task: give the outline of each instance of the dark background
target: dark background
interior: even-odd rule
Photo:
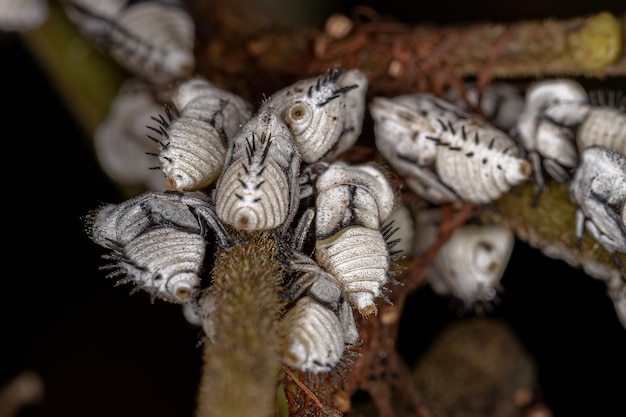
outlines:
[[[87,140],[43,72],[14,34],[1,34],[0,43],[2,50],[1,140],[5,145],[4,247],[0,310],[0,386],[24,369],[38,372],[45,382],[45,399],[41,404],[24,408],[20,417],[61,416],[192,416],[201,362],[197,331],[184,320],[179,306],[158,301],[152,304],[144,292],[129,296],[130,286],[115,286],[99,268],[103,251],[87,238],[82,217],[102,201],[120,202],[123,198],[100,170]],[[502,282],[505,292],[492,315],[506,319],[538,362],[545,399],[557,417],[575,415],[626,416],[626,329],[618,322],[603,283],[548,257],[518,241]],[[541,3],[465,2],[411,6],[372,0],[370,6],[409,22],[430,21],[452,23],[468,20],[501,21],[535,18],[576,16],[605,9],[619,13],[618,2],[551,2],[549,8]],[[401,350],[411,348],[410,358],[426,348],[433,335],[455,316],[446,299],[437,297],[427,287],[410,298],[402,328],[408,329],[399,341]],[[352,4],[348,2],[334,10],[348,12]],[[410,333],[417,341],[408,340]]]

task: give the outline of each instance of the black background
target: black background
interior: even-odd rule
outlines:
[[[27,407],[19,415],[23,417],[56,416],[192,416],[195,405],[195,394],[201,366],[197,331],[185,322],[179,306],[156,301],[153,305],[144,292],[129,296],[130,286],[115,286],[99,269],[102,251],[86,237],[82,217],[102,201],[120,202],[123,198],[98,167],[93,151],[46,76],[13,34],[2,34],[0,46],[2,50],[1,141],[7,147],[3,153],[5,194],[3,200],[4,271],[1,278],[0,325],[0,385],[26,368],[40,373],[46,385],[45,400],[39,405]],[[545,400],[557,416],[583,415],[626,416],[626,329],[618,322],[604,284],[518,241],[502,282],[505,292],[493,315],[506,319],[538,362]],[[450,23],[471,20],[507,21],[519,19],[574,16],[606,9],[619,12],[615,2],[552,2],[549,8],[537,2],[529,4],[484,2],[439,5],[427,4],[411,7],[371,1],[373,8],[399,16],[406,21],[431,21]],[[434,333],[455,317],[447,302],[425,288],[409,298],[399,347],[410,350],[409,359],[425,349]]]

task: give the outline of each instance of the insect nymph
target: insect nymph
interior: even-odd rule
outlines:
[[[388,281],[390,262],[389,246],[387,240],[392,232],[381,225],[391,213],[395,205],[395,195],[384,174],[376,168],[368,165],[352,166],[339,161],[333,163],[319,175],[316,181],[316,187],[318,195],[316,200],[315,253],[316,260],[341,283],[352,305],[364,316],[378,311],[374,302],[374,297],[382,297],[382,288]]]
[[[287,277],[282,295],[288,302],[287,311],[281,321],[285,337],[282,349],[283,361],[287,365],[306,372],[319,374],[327,373],[332,380],[332,372],[338,372],[338,368],[346,370],[346,366],[354,363],[344,356],[349,354],[359,340],[359,335],[351,306],[341,283],[311,258],[301,252],[305,240],[315,212],[309,207],[302,216],[292,238],[292,244],[285,246],[279,257],[284,267]]]
[[[205,234],[207,230],[213,230],[222,244],[228,245],[228,239],[222,226],[218,223],[207,196],[199,192],[182,195],[171,193],[148,192],[117,205],[106,204],[95,210],[88,217],[87,231],[94,242],[112,251],[106,258],[114,262],[107,268],[112,270],[111,277],[122,275],[127,277],[121,282],[134,282],[136,286],[149,292],[154,296],[173,302],[182,303],[190,299],[198,289],[208,238]]]
[[[501,288],[500,281],[509,261],[514,246],[514,235],[511,230],[495,224],[465,224],[455,229],[449,238],[441,247],[432,263],[426,270],[426,278],[434,291],[438,294],[451,297],[463,303],[463,310],[476,310],[489,309]],[[436,240],[441,220],[441,208],[421,209],[415,214],[416,222],[413,251],[416,256],[422,255]]]
[[[340,68],[335,67],[322,76],[298,81],[292,85],[275,93],[263,104],[262,108],[269,106],[274,107],[293,135],[293,139],[304,163],[313,163],[321,160],[331,161],[354,144],[361,132],[365,109],[365,94],[367,90],[368,82],[366,75],[360,70],[354,69],[342,72]]]
[[[488,203],[496,199],[516,185],[522,183],[530,176],[531,166],[520,154],[517,144],[505,133],[476,116],[470,115],[452,104],[428,94],[414,94],[389,99],[377,96],[372,102],[370,108],[375,124],[375,135],[377,148],[389,163],[404,176],[408,186],[417,194],[433,203],[441,203],[461,200],[476,204]]]
[[[579,206],[576,215],[576,234],[580,242],[586,228],[597,241],[609,252],[614,256],[617,265],[621,265],[616,256],[617,252],[626,253],[626,156],[612,149],[599,146],[592,146],[582,152],[580,164],[574,175],[569,188],[571,200]]]
[[[289,225],[294,216],[299,204],[299,191],[298,178],[300,170],[300,157],[293,143],[291,134],[273,107],[266,107],[257,112],[232,139],[225,158],[224,171],[218,180],[214,194],[216,211],[219,218],[236,229],[245,231],[273,229],[285,224]]]
[[[294,306],[287,312],[283,319],[283,326],[290,330],[286,336],[283,351],[283,361],[290,366],[315,373],[330,372],[341,360],[345,347],[342,327],[339,319],[335,313],[309,296],[304,296],[298,300]]]
[[[524,108],[512,130],[512,135],[526,153],[532,165],[534,177],[534,182],[538,192],[534,202],[536,204],[538,197],[543,193],[545,185],[543,169],[558,182],[565,184],[570,180],[570,172],[577,166],[578,157],[573,135],[562,128],[545,116],[545,112],[557,105],[561,108],[574,109],[588,102],[587,92],[577,83],[568,79],[560,79],[536,82],[527,89]]]
[[[124,82],[116,98],[112,101],[107,117],[97,128],[94,133],[94,145],[98,160],[104,171],[115,181],[121,184],[134,186],[142,185],[151,190],[161,191],[165,188],[162,173],[151,169],[154,164],[154,159],[151,155],[159,151],[159,144],[146,139],[146,125],[152,122],[151,117],[162,109],[162,103],[158,102],[146,84],[135,78],[130,78]]]
[[[38,27],[44,23],[50,14],[48,0],[2,0],[0,3],[0,30],[5,31],[27,31]]]
[[[68,16],[78,27],[85,37],[93,41],[99,47],[104,50],[123,67],[135,74],[155,84],[163,85],[176,80],[183,79],[191,75],[195,67],[195,59],[193,53],[195,26],[191,17],[178,0],[142,1],[120,0],[64,0],[64,5]]]
[[[201,189],[213,183],[222,171],[228,141],[252,115],[252,106],[240,97],[218,88],[203,78],[196,77],[183,82],[174,92],[171,100],[174,107],[175,115],[166,107],[167,118],[156,119],[160,124],[159,129],[147,126],[161,136],[159,138],[149,137],[158,143],[161,149],[158,155],[165,178],[165,184],[169,190],[190,191]]]

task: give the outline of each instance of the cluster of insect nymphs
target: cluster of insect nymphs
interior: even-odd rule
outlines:
[[[542,167],[555,180],[569,188],[572,201],[579,207],[576,216],[576,233],[580,241],[585,227],[597,241],[614,256],[616,264],[623,267],[615,254],[626,252],[626,116],[623,97],[599,95],[594,101],[583,87],[572,80],[562,79],[538,82],[527,90],[525,107],[514,130],[514,134],[527,152],[531,162],[540,194],[543,190]]]
[[[216,330],[211,323],[212,303],[209,278],[203,278],[207,248],[226,250],[245,237],[246,232],[273,230],[280,248],[278,259],[286,272],[282,295],[288,303],[281,321],[288,331],[283,352],[283,363],[314,375],[341,375],[339,369],[345,369],[354,362],[345,356],[354,351],[360,339],[352,309],[364,316],[377,312],[376,298],[388,299],[384,294],[392,275],[400,270],[394,262],[394,228],[386,220],[395,208],[395,192],[382,169],[369,164],[351,165],[336,158],[355,144],[360,135],[366,107],[367,76],[358,69],[343,71],[337,67],[320,76],[299,81],[265,99],[256,111],[242,98],[218,88],[203,78],[193,77],[179,84],[163,114],[155,115],[148,136],[159,144],[158,158],[168,191],[147,191],[120,204],[103,204],[88,215],[88,232],[94,241],[109,250],[111,276],[118,276],[161,299],[183,304],[189,321],[202,326],[209,340]]]
[[[569,189],[570,200],[576,205],[575,232],[579,248],[586,229],[612,256],[617,267],[613,270],[592,262],[583,264],[585,271],[596,278],[611,282],[616,292],[612,296],[619,318],[626,327],[626,288],[624,266],[618,255],[626,252],[626,119],[623,96],[613,92],[590,94],[579,84],[569,79],[536,81],[528,87],[524,98],[505,84],[494,84],[482,92],[482,101],[478,103],[476,91],[470,89],[467,98],[494,122],[488,122],[467,110],[466,102],[452,92],[445,100],[426,93],[409,94],[391,98],[376,97],[371,104],[377,148],[385,158],[405,179],[407,184],[415,193],[434,204],[459,201],[480,204],[492,202],[518,184],[532,177],[537,190],[533,205],[537,205],[545,187],[544,172]],[[467,251],[476,251],[467,264],[481,271],[482,279],[472,279],[472,285],[483,284],[468,293],[468,285],[471,275],[455,271],[450,256],[463,257],[444,245],[438,256],[448,261],[436,261],[430,274],[435,288],[471,302],[479,298],[489,298],[510,252],[507,244],[503,244],[498,263],[490,263],[484,245],[467,244]],[[416,232],[417,246],[423,249],[435,240],[421,225]],[[428,219],[437,219],[439,215],[423,213],[418,221],[433,224]]]
[[[271,95],[259,108],[199,77],[194,77],[194,22],[180,1],[62,0],[65,12],[82,34],[137,78],[129,81],[112,107],[111,118],[96,131],[95,143],[103,168],[119,182],[139,180],[152,190],[117,205],[106,204],[89,214],[89,233],[95,242],[110,250],[112,273],[159,298],[183,304],[189,320],[202,326],[209,340],[216,330],[211,323],[212,301],[204,273],[209,251],[227,250],[249,231],[274,229],[281,248],[279,259],[287,272],[283,294],[290,302],[282,320],[291,330],[283,354],[285,364],[311,373],[330,373],[350,362],[344,354],[360,340],[352,309],[365,316],[376,312],[375,298],[385,299],[384,290],[395,270],[391,218],[398,204],[383,169],[369,164],[351,165],[339,159],[360,137],[366,106],[367,77],[360,70],[334,68],[319,77],[302,80]],[[626,251],[626,121],[623,98],[597,100],[571,79],[537,81],[522,95],[509,85],[495,83],[480,92],[470,87],[462,99],[452,91],[444,98],[422,93],[371,99],[370,106],[377,150],[413,191],[428,204],[415,218],[414,244],[408,249],[414,256],[431,246],[441,217],[437,206],[449,202],[488,204],[530,178],[537,187],[536,205],[545,189],[544,172],[568,189],[577,208],[575,232],[580,243],[585,230],[613,256],[620,275],[619,294],[612,297],[621,320],[626,327],[626,288],[620,255]],[[468,224],[456,230],[440,251],[426,274],[435,291],[455,296],[468,307],[493,300],[514,242],[510,231],[496,226]],[[1,0],[0,28],[22,32],[39,26],[50,14],[46,0]],[[588,274],[608,281],[612,272],[590,263],[583,265]],[[489,119],[480,117],[466,106],[473,101]],[[148,170],[157,156],[158,170]]]

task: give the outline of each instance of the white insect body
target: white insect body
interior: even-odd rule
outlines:
[[[559,125],[565,123],[567,119],[576,118],[575,114],[580,114],[580,110],[586,110],[589,99],[587,94],[583,87],[574,81],[567,79],[557,79],[534,82],[526,91],[525,105],[516,125],[511,131],[514,138],[526,152],[531,163],[534,175],[534,181],[541,195],[545,186],[543,174],[544,169],[552,178],[563,184],[568,183],[571,177],[570,173],[578,164],[578,154],[573,133]],[[555,123],[554,118],[558,116],[560,120],[559,124]],[[546,114],[551,112],[554,114],[550,117]]]
[[[286,332],[283,344],[282,353],[283,362],[289,366],[301,370],[316,373],[331,372],[340,362],[344,353],[345,347],[342,324],[336,314],[324,305],[305,295],[298,300],[294,306],[283,316],[281,323]]]
[[[505,133],[497,129],[487,127],[482,123],[474,120],[456,122],[443,131],[438,138],[434,139],[439,146],[435,165],[437,173],[442,182],[454,190],[461,200],[477,204],[488,203],[497,199],[508,191],[514,186],[526,181],[529,177],[532,169],[528,161],[522,158],[516,145]]]
[[[364,316],[378,312],[374,299],[382,296],[382,288],[388,281],[390,262],[390,255],[388,245],[384,235],[379,229],[372,229],[367,227],[355,225],[344,228],[326,239],[316,240],[315,247],[315,258],[318,263],[335,277],[342,285],[352,306]]]
[[[408,186],[417,194],[435,204],[460,200],[478,204],[488,203],[498,198],[513,187],[528,179],[532,167],[520,154],[517,144],[505,133],[478,117],[467,113],[457,106],[428,94],[423,93],[396,97],[391,99],[376,96],[369,107],[373,118],[376,144],[383,157],[404,177]]]
[[[87,225],[90,236],[94,242],[112,251],[108,259],[116,262],[108,267],[114,270],[109,276],[124,275],[128,277],[121,282],[133,282],[139,287],[151,293],[155,296],[169,301],[182,303],[190,299],[198,289],[207,242],[206,231],[209,226],[216,234],[223,245],[227,242],[226,233],[217,221],[207,196],[200,193],[193,193],[183,196],[171,193],[148,192],[117,205],[106,204],[95,210],[89,216]]]
[[[290,130],[303,162],[310,164],[319,161],[332,161],[355,143],[361,132],[365,111],[368,80],[366,74],[357,69],[342,71],[339,67],[335,67],[322,76],[301,80],[271,95],[260,108],[270,106],[275,108]]]
[[[585,227],[594,238],[609,252],[614,255],[618,252],[626,253],[626,189],[626,156],[612,149],[599,146],[592,146],[584,150],[581,155],[581,162],[573,177],[569,187],[571,200],[579,207],[576,213],[576,234],[579,239],[583,236]]]
[[[592,146],[601,146],[613,149],[626,156],[626,113],[616,108],[610,107],[592,107],[585,118],[578,126],[573,128],[576,130],[577,147],[581,152],[585,149]]]
[[[155,84],[164,85],[171,82],[189,77],[195,68],[195,60],[193,52],[195,32],[195,25],[188,12],[179,0],[151,0],[147,1],[115,0],[64,0],[65,9],[70,20],[75,23],[84,36],[92,41],[100,48],[106,52],[123,67],[135,74]]]
[[[189,232],[170,227],[154,227],[141,233],[131,240],[123,247],[121,264],[124,268],[127,275],[132,276],[132,280],[144,289],[176,302],[182,302],[186,300],[196,291],[200,284],[199,274],[201,271],[207,242],[197,231]]]
[[[176,112],[174,116],[169,110],[167,120],[161,116],[159,129],[151,128],[159,134],[162,138],[153,138],[160,146],[159,158],[168,190],[187,191],[197,190],[208,186],[216,180],[223,168],[228,140],[237,133],[243,124],[249,120],[253,112],[252,107],[248,102],[236,95],[221,89],[202,78],[195,77],[180,84],[174,92],[171,100]]]
[[[574,167],[555,179],[562,183],[567,184],[571,177],[570,172],[575,171],[578,161],[580,152],[589,147],[597,145],[613,149],[623,154],[626,154],[626,113],[616,107],[604,106],[597,106],[585,103],[566,101],[560,101],[552,104],[543,110],[540,123],[537,129],[537,137],[541,138],[545,143],[565,143],[568,147],[568,153],[573,155]]]
[[[428,93],[403,94],[392,98],[374,97],[370,104],[370,112],[375,122],[374,128],[377,146],[384,156],[392,154],[391,148],[397,148],[399,153],[415,155],[420,166],[428,166],[434,164],[437,152],[437,144],[427,138],[436,134],[449,122],[454,122],[458,120],[468,120],[476,117],[460,107]]]
[[[341,161],[335,161],[319,174],[315,182],[316,194],[316,222],[315,231],[317,239],[325,239],[345,227],[356,224],[374,229],[380,229],[382,223],[391,213],[395,207],[396,197],[391,185],[382,171],[369,164],[351,165]]]
[[[197,296],[182,305],[184,318],[191,324],[201,327],[208,340],[212,342],[215,340],[215,335],[216,331],[214,322],[212,316],[216,310],[216,306],[209,287],[199,291]]]
[[[151,154],[159,151],[158,144],[146,138],[146,126],[152,121],[151,117],[162,109],[162,104],[156,100],[150,90],[139,80],[133,78],[124,82],[117,97],[112,102],[107,117],[97,128],[94,133],[94,144],[96,155],[101,166],[107,175],[116,182],[125,185],[133,186],[140,185],[152,191],[163,191],[165,187],[162,173],[151,168],[154,164],[154,160]]]
[[[507,131],[515,125],[524,106],[524,99],[519,90],[511,84],[499,82],[494,82],[479,90],[475,83],[465,83],[463,97],[458,90],[452,88],[447,91],[444,96],[445,100],[452,103],[466,111],[471,111],[472,108],[479,109],[484,118],[498,128]]]
[[[316,208],[316,220],[315,229],[316,243],[315,256],[317,261],[340,282],[353,306],[364,316],[376,311],[374,298],[381,296],[382,287],[388,282],[390,259],[389,249],[384,233],[381,229],[383,223],[395,208],[395,194],[384,173],[374,166],[368,165],[352,165],[336,160],[317,176],[315,186],[317,193],[315,204]]]
[[[266,107],[257,112],[231,140],[225,159],[224,170],[217,183],[214,196],[217,215],[222,221],[238,230],[246,231],[274,229],[291,223],[299,204],[299,188],[298,181],[301,159],[293,142],[291,134],[273,107]]]
[[[498,293],[501,278],[508,264],[514,244],[514,235],[509,229],[496,225],[467,224],[456,228],[450,237],[441,247],[432,263],[426,270],[426,277],[433,290],[438,294],[453,297],[463,303],[465,309],[478,309],[492,302]],[[417,213],[414,246],[415,255],[421,255],[433,244],[437,236],[441,215],[441,209],[424,209]]]
[[[309,256],[305,255],[296,248],[290,252],[283,251],[279,258],[282,262],[287,276],[285,287],[281,294],[289,303],[293,303],[302,297],[307,296],[326,307],[337,315],[341,324],[344,341],[345,345],[354,345],[359,341],[359,336],[351,305],[347,299],[342,284],[331,274],[325,270]]]
[[[0,0],[0,30],[22,32],[34,29],[42,25],[47,19],[49,15],[49,5],[48,0]]]

